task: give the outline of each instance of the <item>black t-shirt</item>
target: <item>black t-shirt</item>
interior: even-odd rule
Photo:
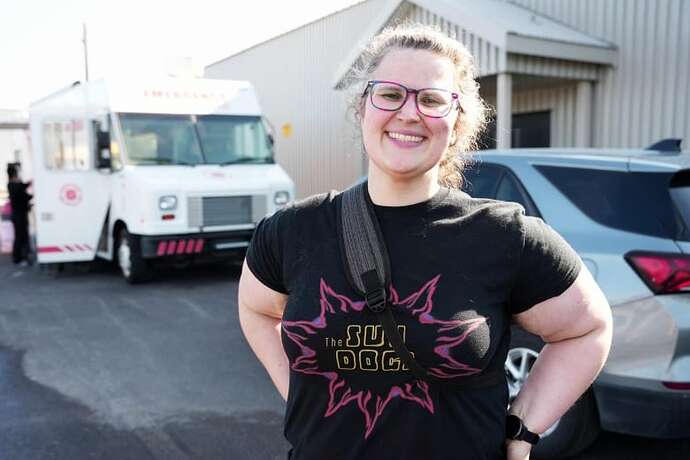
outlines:
[[[506,384],[470,390],[451,390],[417,381],[407,372],[384,337],[381,327],[346,280],[336,229],[340,194],[313,196],[280,211],[259,223],[247,254],[247,264],[254,275],[269,288],[289,295],[282,321],[282,341],[291,366],[284,434],[293,447],[292,460],[479,459],[501,459],[508,394]],[[391,261],[390,305],[404,341],[418,362],[435,375],[452,380],[503,367],[508,352],[510,316],[565,291],[579,275],[580,259],[568,244],[540,219],[526,216],[518,204],[472,198],[460,191],[443,189],[426,202],[400,207],[374,206]]]

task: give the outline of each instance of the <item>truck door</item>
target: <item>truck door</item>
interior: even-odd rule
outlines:
[[[97,155],[97,130],[95,120],[74,117],[70,118],[45,119],[32,124],[32,135],[35,140],[35,172],[34,193],[38,262],[43,263],[89,261],[95,258],[100,235],[107,216],[110,199],[110,170],[100,167]]]

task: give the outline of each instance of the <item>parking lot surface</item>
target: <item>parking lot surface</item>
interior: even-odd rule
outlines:
[[[127,285],[113,268],[102,263],[68,266],[63,271],[14,267],[7,256],[0,256],[0,460],[87,459],[170,459],[285,459],[288,446],[282,436],[283,402],[242,337],[237,319],[236,302],[239,265],[219,265],[161,271],[153,282],[136,286]],[[576,458],[580,460],[629,459],[690,459],[690,440],[651,440],[604,432],[592,447]]]

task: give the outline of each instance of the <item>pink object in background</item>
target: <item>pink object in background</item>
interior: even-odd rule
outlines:
[[[11,254],[14,240],[14,229],[11,220],[11,206],[9,201],[6,201],[0,209],[0,253],[5,254]]]
[[[11,221],[2,220],[0,223],[0,253],[4,254],[8,254],[12,253],[12,249],[14,240],[14,229]]]
[[[2,206],[0,209],[0,214],[2,218],[2,220],[11,220],[12,208],[11,204],[9,200],[7,200]]]

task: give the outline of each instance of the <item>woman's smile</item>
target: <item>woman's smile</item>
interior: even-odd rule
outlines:
[[[386,134],[390,142],[391,142],[396,146],[402,148],[415,148],[420,146],[427,138],[424,136],[416,134],[408,133],[401,131],[386,131]]]

